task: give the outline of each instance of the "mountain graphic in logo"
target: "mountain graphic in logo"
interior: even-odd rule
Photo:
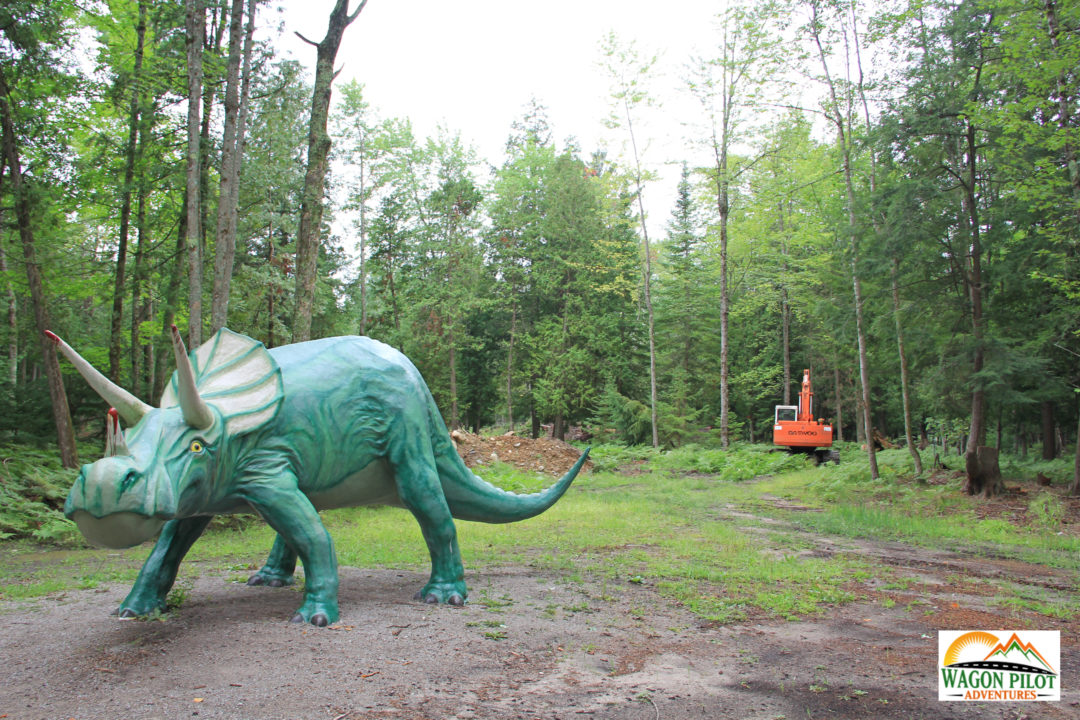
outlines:
[[[1022,642],[1014,632],[1006,643],[995,646],[985,659],[991,660],[996,658],[1019,665],[1026,664],[1054,673],[1054,670],[1033,644]]]

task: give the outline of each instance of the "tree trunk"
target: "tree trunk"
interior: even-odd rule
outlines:
[[[144,349],[140,336],[140,327],[143,321],[149,319],[148,309],[149,301],[143,301],[142,288],[146,281],[146,249],[150,243],[146,219],[146,184],[140,177],[137,205],[136,222],[137,244],[135,254],[135,265],[132,280],[132,293],[130,335],[131,375],[131,392],[139,398],[152,387],[146,382],[145,372],[149,369],[144,363]],[[140,146],[145,139],[145,134],[141,134]]]
[[[392,315],[395,330],[400,336],[400,314],[394,278],[394,269],[393,267],[394,259],[391,253],[387,263],[387,284],[390,295]]]
[[[1056,458],[1057,454],[1057,448],[1055,432],[1054,404],[1051,400],[1041,402],[1042,453],[1042,460],[1052,460]]]
[[[132,377],[132,393],[140,397],[152,397],[155,372],[153,342],[144,342],[141,336],[141,325],[152,318],[152,298],[149,293],[143,298],[143,289],[149,285],[149,272],[147,266],[147,253],[152,249],[147,214],[147,208],[149,191],[145,158],[146,150],[150,144],[156,105],[154,101],[148,101],[148,94],[144,85],[140,91],[140,126],[136,160],[138,175],[138,194],[136,218],[137,244],[132,286],[131,349]],[[140,9],[146,4],[141,2]]]
[[[147,10],[145,0],[139,2],[136,32],[136,46],[133,61],[133,72],[130,91],[128,139],[125,149],[125,163],[121,194],[120,222],[110,330],[109,357],[109,378],[115,383],[120,383],[120,364],[122,352],[122,335],[123,305],[127,252],[129,236],[136,154],[139,135],[142,92],[141,88],[142,82],[141,74],[143,61]]]
[[[513,432],[514,428],[513,407],[513,355],[516,330],[517,309],[516,304],[512,310],[512,318],[509,341],[507,363],[507,410],[509,426],[510,431]]]
[[[366,181],[367,167],[367,129],[361,131],[359,163],[359,263],[360,301],[360,335],[366,335],[367,317],[367,272],[366,257],[367,235],[367,186]]]
[[[189,347],[195,350],[202,342],[202,284],[201,177],[200,166],[201,154],[200,112],[202,93],[202,53],[205,29],[205,11],[204,0],[186,0],[186,8],[188,79],[186,186],[185,202],[187,210],[186,219],[189,287],[188,300],[189,328]]]
[[[199,256],[201,265],[199,282],[201,291],[205,291],[207,283],[208,235],[210,227],[209,215],[211,155],[212,146],[210,130],[212,121],[215,116],[214,105],[219,86],[223,86],[223,79],[214,76],[206,77],[207,64],[203,61],[202,100],[200,132],[199,191]],[[209,53],[212,58],[220,57],[224,32],[229,23],[225,23],[227,0],[213,2],[202,0],[210,14],[208,33],[204,31],[203,56]],[[203,305],[205,297],[201,296],[199,305],[200,309],[200,336],[203,336],[205,315]],[[211,71],[216,70],[216,63],[212,62],[209,67]],[[212,294],[212,279],[210,285]]]
[[[534,380],[530,379],[527,384],[527,389],[529,394],[530,432],[530,438],[535,439],[539,438],[540,428],[540,419],[535,410],[535,403],[533,396]]]
[[[300,37],[317,48],[317,60],[308,138],[307,163],[296,252],[296,285],[293,318],[293,342],[306,341],[310,338],[322,220],[324,191],[331,141],[327,131],[327,124],[332,82],[336,74],[333,66],[344,32],[366,5],[367,0],[362,0],[351,16],[348,11],[348,0],[337,0],[329,18],[328,28],[323,40],[318,43]]]
[[[867,439],[867,449],[871,474],[872,479],[878,479],[879,475],[877,463],[875,446],[873,440],[874,432],[870,402],[871,396],[866,335],[862,309],[863,301],[861,283],[857,262],[858,258],[856,250],[852,260],[852,271],[854,298],[855,304],[861,392],[862,422],[864,429],[864,435]],[[856,238],[852,236],[853,245],[857,243]],[[847,177],[850,189],[851,178]],[[854,216],[849,219],[854,224]],[[855,201],[852,196],[851,202]]]
[[[6,379],[13,393],[17,382],[18,348],[17,300],[11,280],[7,275],[8,269],[4,247],[0,241],[0,274],[3,274],[6,280],[7,300],[8,350],[8,363]]]
[[[450,410],[450,422],[449,424],[451,429],[458,429],[461,425],[459,417],[459,413],[457,389],[456,349],[452,326],[448,332],[449,350],[448,355],[451,409]]]
[[[791,368],[790,357],[790,326],[791,322],[790,307],[787,295],[787,291],[786,287],[781,287],[782,332],[783,379],[783,405],[790,405]]]
[[[975,452],[970,451],[970,437],[968,449],[965,455],[966,478],[963,489],[969,495],[979,495],[988,498],[998,495],[1004,490],[1004,482],[1000,471],[998,459],[998,449],[986,446],[978,446]]]
[[[40,339],[42,355],[48,384],[62,465],[66,468],[78,467],[78,457],[73,426],[57,355],[56,346],[45,334],[49,327],[47,303],[40,270],[38,265],[32,223],[31,200],[23,184],[21,163],[14,129],[13,110],[9,103],[10,93],[4,72],[0,67],[0,131],[2,135],[3,156],[8,167],[17,226],[22,246],[36,329]]]
[[[144,384],[146,397],[150,398],[151,389],[155,386],[155,350],[153,342],[146,342],[143,347],[143,353],[145,373],[145,380]],[[146,300],[144,317],[148,320],[154,316],[154,307],[153,298],[151,297]]]
[[[210,334],[215,333],[226,325],[236,243],[238,189],[241,149],[239,145],[238,120],[240,105],[240,73],[243,15],[244,0],[232,0],[229,28],[229,54],[227,64],[227,76],[224,100],[225,119],[223,135],[218,207],[214,275],[211,297],[211,317]]]
[[[720,223],[720,394],[720,418],[721,446],[726,449],[730,446],[729,425],[729,326],[728,247],[728,223],[730,207],[727,173],[727,119],[725,113],[724,130],[724,141],[717,156],[717,200]],[[714,137],[714,153],[718,147]]]
[[[272,287],[268,293],[268,297],[267,348],[275,347],[275,336],[276,296],[277,294]],[[270,266],[273,266],[275,258],[275,246],[272,226],[268,233],[268,261]]]
[[[1074,454],[1074,476],[1070,488],[1070,494],[1076,496],[1080,495],[1080,414],[1078,414],[1078,420],[1077,439]]]
[[[652,447],[659,448],[658,407],[658,399],[656,375],[656,357],[655,328],[651,292],[651,250],[647,232],[644,221],[644,214],[639,185],[638,199],[641,216],[645,256],[645,298],[648,328],[650,368],[650,406],[652,433]]]
[[[867,440],[866,428],[862,420],[864,416],[862,395],[858,388],[853,385],[852,389],[854,396],[856,439],[856,443],[871,445]]]
[[[920,453],[913,440],[912,421],[908,373],[908,360],[905,350],[898,282],[898,274],[899,258],[893,257],[891,272],[891,284],[898,353],[900,362],[901,388],[906,443],[912,456],[916,475],[922,477],[923,469]]]
[[[898,350],[901,368],[901,390],[903,406],[906,444],[912,456],[917,477],[922,475],[921,457],[913,441],[911,426],[910,398],[908,390],[907,369],[907,358],[904,348],[897,276],[899,261],[894,255],[891,271],[892,291]],[[864,113],[864,119],[867,130],[872,127],[869,105],[866,97],[863,68],[861,60],[861,46],[853,4],[852,9],[852,36],[857,66],[857,81],[856,86]],[[876,173],[876,155],[870,151],[870,191],[872,195],[877,192]],[[871,212],[875,234],[881,238],[882,232],[878,214]],[[869,409],[869,384],[864,370],[862,375],[866,405]],[[861,324],[861,317],[858,286],[856,288],[856,300],[857,324]],[[863,337],[860,329],[860,367],[865,366],[866,360],[862,347]],[[867,419],[867,431],[873,438],[872,425]],[[876,457],[870,461],[876,477]]]
[[[875,480],[879,478],[879,473],[873,439],[872,413],[870,405],[871,389],[869,374],[865,325],[863,318],[863,302],[859,262],[859,241],[857,230],[854,186],[851,153],[851,141],[845,128],[846,119],[842,113],[835,86],[830,73],[820,38],[816,4],[813,8],[814,17],[810,27],[826,77],[832,110],[828,114],[837,131],[837,142],[841,150],[846,193],[846,208],[850,244],[852,256],[851,266],[855,311],[861,391],[860,403],[863,436],[867,439],[866,444],[871,476]]]
[[[639,159],[628,98],[624,97],[623,102],[635,165],[635,180],[639,222],[642,234],[644,250],[644,280],[643,285],[649,345],[650,379],[650,412],[652,431],[652,447],[659,448],[658,423],[658,398],[656,376],[655,327],[651,288],[652,282],[651,251],[644,211],[642,177]]]
[[[727,82],[727,65],[723,64],[721,138],[717,138],[714,118],[711,139],[714,160],[717,211],[719,220],[720,288],[720,423],[721,445],[725,449],[730,446],[729,419],[730,396],[729,391],[729,328],[728,245],[728,224],[730,211],[728,165],[728,155],[730,112],[730,89]],[[785,382],[785,394],[789,391]]]
[[[186,196],[181,210],[176,239],[176,245],[171,270],[165,292],[161,332],[157,338],[153,389],[150,400],[152,404],[157,404],[164,390],[165,385],[171,374],[168,370],[168,359],[172,357],[171,327],[175,322],[176,311],[180,296],[180,291],[185,268],[186,253],[188,237],[187,225],[190,215]]]
[[[837,442],[844,442],[843,434],[842,395],[842,391],[840,378],[839,361],[837,357],[834,372],[835,406],[835,411],[836,415],[834,424],[834,428]]]
[[[967,181],[964,185],[962,202],[970,235],[970,266],[965,274],[968,287],[974,348],[971,374],[976,383],[971,396],[971,421],[965,455],[965,466],[968,478],[968,485],[980,487],[982,496],[988,497],[998,494],[1004,487],[999,473],[989,472],[979,454],[985,434],[985,391],[977,378],[985,363],[982,272],[981,265],[981,241],[978,211],[975,193],[977,178],[976,167],[977,157],[975,127],[969,123],[966,131]],[[994,467],[998,463],[994,455]]]

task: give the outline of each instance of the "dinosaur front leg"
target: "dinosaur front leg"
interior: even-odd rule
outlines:
[[[293,550],[303,564],[305,575],[305,601],[292,618],[292,622],[309,622],[320,627],[337,621],[339,616],[337,597],[338,584],[337,563],[332,540],[315,509],[307,498],[297,487],[295,477],[281,480],[249,483],[244,492],[245,498],[266,520],[278,534],[274,550],[279,548],[278,542]],[[275,559],[273,553],[268,565]]]
[[[193,544],[204,531],[211,519],[207,516],[173,520],[166,523],[150,555],[144,564],[133,587],[118,609],[119,617],[126,618],[146,615],[156,611],[165,611],[167,594],[174,584],[180,563]]]
[[[278,534],[265,565],[248,579],[247,584],[251,586],[266,585],[272,587],[280,587],[294,584],[294,575],[297,559],[297,553],[280,534]]]

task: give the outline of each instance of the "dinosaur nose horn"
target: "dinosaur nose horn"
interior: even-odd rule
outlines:
[[[151,407],[111,381],[102,374],[65,342],[54,333],[46,330],[46,335],[68,359],[94,390],[108,403],[116,409],[125,422],[131,425],[137,424],[146,413],[152,409]]]
[[[105,457],[118,456],[127,456],[131,454],[126,444],[120,424],[120,420],[118,412],[115,408],[110,408],[107,414],[106,441]]]
[[[190,426],[197,429],[208,429],[213,423],[213,415],[209,407],[199,395],[196,385],[193,367],[177,326],[172,325],[172,337],[177,366],[178,391],[177,396],[184,420]]]

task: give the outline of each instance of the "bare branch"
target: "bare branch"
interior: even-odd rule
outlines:
[[[365,7],[367,3],[367,0],[363,0],[356,9],[355,12],[348,16],[346,21],[346,25],[351,24]]]

